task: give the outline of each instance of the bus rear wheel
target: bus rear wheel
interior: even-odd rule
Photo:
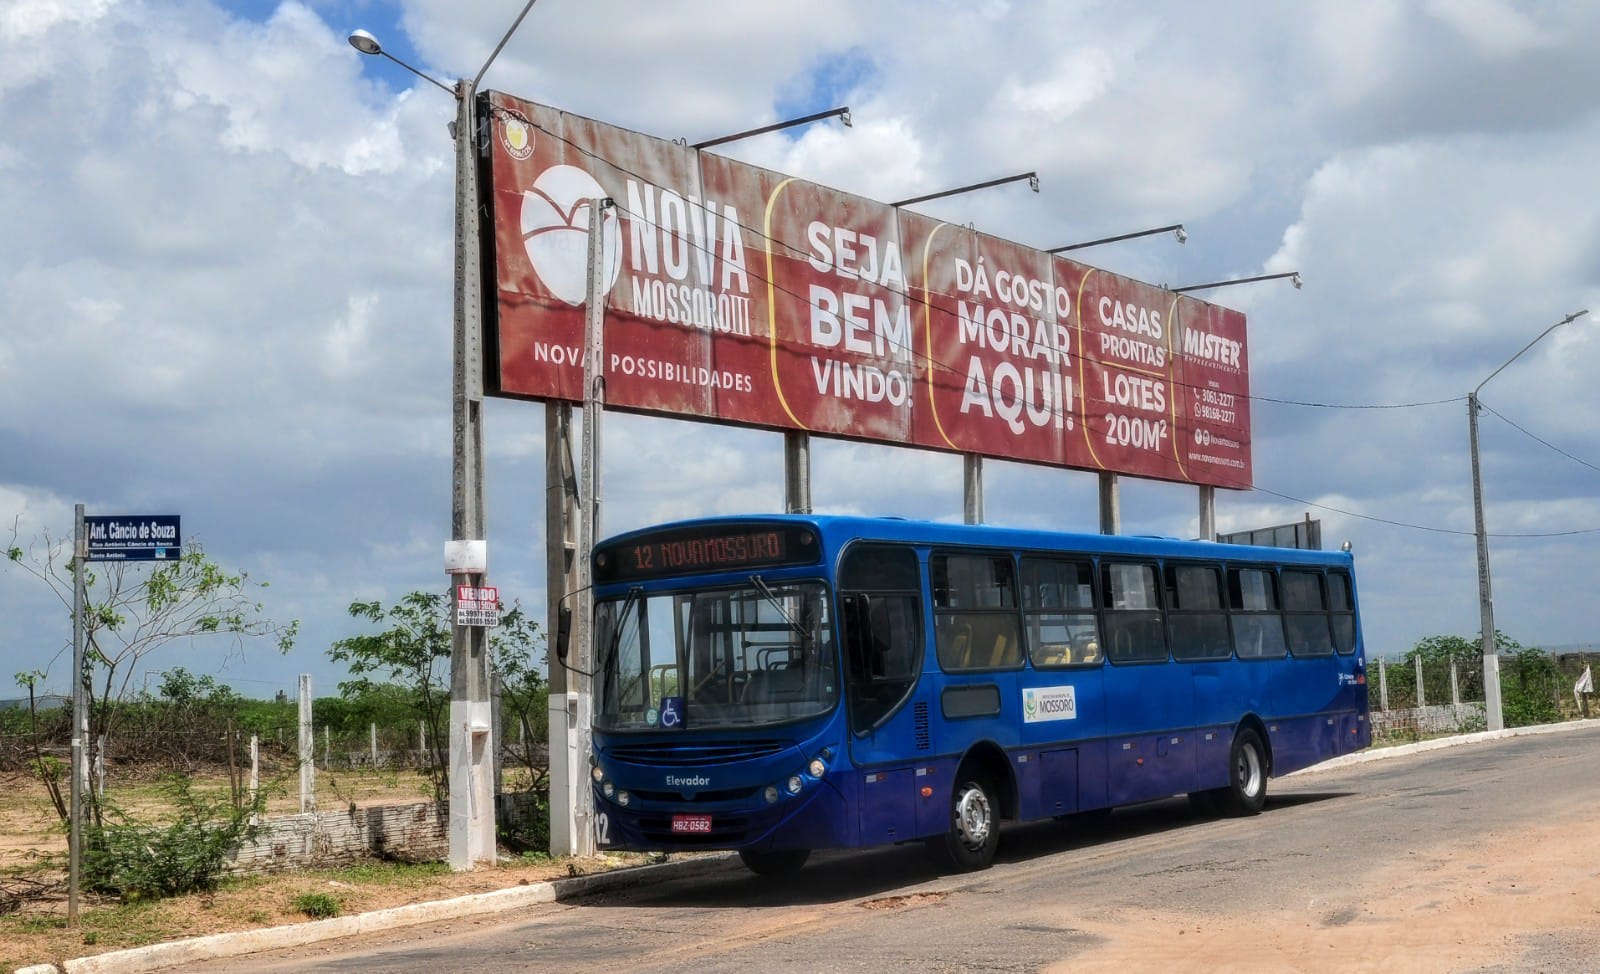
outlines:
[[[1267,789],[1268,767],[1265,747],[1256,731],[1248,727],[1240,730],[1235,736],[1230,752],[1228,787],[1213,792],[1217,811],[1230,816],[1251,816],[1259,813],[1264,807]]]
[[[763,876],[783,876],[792,874],[800,870],[809,858],[810,850],[806,849],[768,851],[740,850],[739,855],[745,866],[758,875]]]
[[[974,773],[958,774],[959,783],[952,792],[949,827],[946,834],[929,839],[930,850],[938,863],[958,872],[978,871],[989,867],[993,862],[999,839],[998,816],[999,807],[993,787],[984,776]]]

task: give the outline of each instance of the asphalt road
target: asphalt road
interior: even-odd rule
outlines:
[[[1542,873],[1546,887],[1507,872],[1525,858],[1523,840],[1546,850],[1570,836],[1600,835],[1600,729],[1499,740],[1274,780],[1264,814],[1248,819],[1200,819],[1179,799],[1119,810],[1103,821],[1036,824],[1005,830],[996,866],[978,874],[940,876],[917,846],[820,855],[791,881],[761,880],[732,862],[707,874],[547,905],[529,913],[423,927],[182,969],[188,971],[576,972],[928,971],[1143,970],[1402,970],[1587,972],[1600,969],[1600,845],[1586,836],[1573,849],[1589,861],[1583,872]],[[1517,898],[1516,879],[1530,892],[1562,900]]]

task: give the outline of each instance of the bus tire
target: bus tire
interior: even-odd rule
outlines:
[[[992,864],[998,845],[1000,808],[994,787],[984,775],[964,768],[951,795],[948,831],[943,835],[930,838],[930,849],[940,864],[958,872],[970,872],[986,869]]]
[[[1227,815],[1240,817],[1258,814],[1264,807],[1267,789],[1268,767],[1265,747],[1255,730],[1245,726],[1236,733],[1230,750],[1228,787],[1216,791],[1220,811]]]
[[[745,866],[757,875],[774,877],[790,875],[800,870],[809,858],[810,850],[806,849],[768,851],[742,850],[738,853]]]

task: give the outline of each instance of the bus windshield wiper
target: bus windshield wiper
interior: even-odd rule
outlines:
[[[792,617],[788,610],[778,599],[776,595],[767,583],[759,575],[751,575],[751,582],[760,595],[775,608],[782,618],[795,633],[800,637],[802,646],[809,645],[811,637],[810,632]]]
[[[592,662],[595,672],[600,673],[609,672],[609,666],[621,641],[624,626],[629,612],[641,593],[643,587],[635,586],[628,590],[626,597],[615,617],[616,623],[606,646],[604,656]]]

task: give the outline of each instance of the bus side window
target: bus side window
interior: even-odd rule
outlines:
[[[1168,655],[1155,565],[1143,563],[1108,563],[1102,565],[1105,600],[1105,634],[1109,648],[1108,655],[1112,663],[1137,663],[1167,661]]]
[[[1021,564],[1024,600],[1023,608],[1030,659],[1035,667],[1102,664],[1104,659],[1094,593],[1092,564],[1088,561],[1024,557]]]
[[[1355,651],[1355,622],[1350,577],[1342,571],[1330,571],[1328,575],[1330,618],[1333,630],[1335,650],[1342,655],[1349,655]]]
[[[1207,565],[1169,564],[1165,568],[1169,634],[1174,659],[1195,661],[1228,659],[1233,655],[1227,617],[1223,610],[1222,592],[1217,568]]]
[[[1229,597],[1236,651],[1240,659],[1278,659],[1287,654],[1287,648],[1276,577],[1269,569],[1233,568],[1228,571]]]
[[[1280,572],[1290,654],[1299,657],[1328,656],[1334,652],[1329,622],[1322,573],[1310,570],[1285,569]]]
[[[1010,555],[935,554],[929,562],[936,615],[936,649],[941,668],[948,672],[1017,669],[1023,665],[1015,569]]]

